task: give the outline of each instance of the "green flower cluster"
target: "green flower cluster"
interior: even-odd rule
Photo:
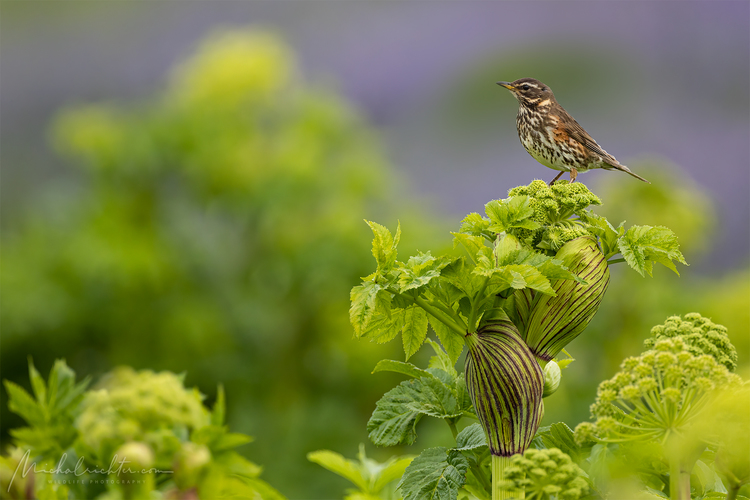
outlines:
[[[202,405],[203,396],[196,390],[183,387],[183,376],[168,372],[136,371],[130,368],[119,368],[104,376],[97,389],[86,391],[88,379],[76,384],[74,372],[61,360],[57,360],[46,382],[33,366],[29,367],[33,396],[13,382],[4,381],[9,395],[8,408],[23,418],[29,426],[11,430],[13,445],[7,456],[0,457],[0,489],[11,492],[11,498],[94,498],[101,500],[160,498],[254,498],[261,500],[284,500],[276,490],[259,478],[262,468],[239,455],[234,449],[253,440],[250,436],[230,432],[224,424],[225,402],[223,389],[219,387],[215,405],[210,411]],[[37,480],[15,481],[14,471],[32,461],[45,469]]]
[[[591,205],[601,205],[601,200],[595,195],[583,184],[560,181],[550,186],[541,180],[535,180],[527,186],[519,186],[510,190],[508,196],[528,196],[529,205],[533,210],[533,215],[529,218],[538,223],[539,227],[533,230],[521,228],[510,231],[523,241],[531,246],[555,252],[560,249],[565,243],[578,237],[593,234],[586,223],[570,217],[579,216]]]
[[[511,464],[506,468],[502,485],[505,490],[525,490],[525,499],[530,500],[577,500],[588,493],[588,485],[583,476],[583,471],[573,462],[569,456],[556,448],[550,449],[528,449],[522,455],[518,454],[511,458]]]
[[[202,404],[202,396],[196,389],[188,390],[183,385],[182,377],[170,372],[155,373],[148,370],[137,372],[127,366],[115,370],[102,382],[101,389],[87,393],[83,401],[83,410],[74,424],[80,433],[82,444],[87,448],[84,453],[105,461],[114,455],[117,449],[126,443],[134,441],[145,443],[156,452],[156,464],[170,465],[174,454],[179,451],[181,444],[177,434],[185,435],[190,431],[209,425],[210,414]]]
[[[683,432],[711,401],[711,394],[714,389],[741,385],[741,379],[709,355],[695,355],[687,350],[687,344],[679,337],[656,341],[654,349],[645,352],[639,356],[626,358],[621,365],[621,370],[612,378],[599,384],[596,402],[591,407],[592,416],[597,419],[595,424],[582,422],[576,429],[576,440],[580,443],[592,440],[611,442],[654,439],[665,443],[673,434]]]
[[[735,371],[737,364],[737,353],[735,348],[729,340],[726,327],[715,324],[710,320],[697,313],[689,313],[684,316],[684,320],[679,316],[668,317],[664,324],[653,327],[651,331],[651,337],[644,341],[645,347],[650,349],[654,347],[657,342],[664,339],[678,337],[684,342],[686,350],[696,356],[706,354],[713,357],[730,371]]]

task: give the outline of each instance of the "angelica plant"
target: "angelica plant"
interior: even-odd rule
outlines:
[[[551,394],[559,383],[559,372],[546,366],[588,325],[598,309],[610,280],[609,265],[624,261],[641,274],[652,274],[654,261],[676,271],[675,262],[685,263],[674,234],[666,228],[639,226],[617,228],[587,208],[602,202],[582,184],[563,181],[548,187],[542,180],[527,185],[512,189],[507,199],[493,200],[485,206],[486,217],[476,213],[467,215],[454,237],[454,247],[462,247],[466,255],[421,253],[399,262],[397,252],[401,228],[392,233],[379,223],[367,222],[374,234],[372,252],[378,267],[351,291],[350,319],[357,337],[381,343],[400,336],[407,360],[422,346],[431,325],[445,350],[448,361],[442,363],[444,373],[455,372],[455,364],[465,345],[469,347],[462,381],[467,391],[460,391],[456,376],[449,381],[442,375],[426,375],[392,361],[388,366],[416,378],[383,396],[368,426],[370,439],[377,445],[412,444],[416,438],[416,424],[423,414],[443,418],[456,436],[457,419],[475,413],[486,435],[486,442],[494,464],[493,499],[505,496],[496,483],[509,456],[526,451],[533,440],[543,412],[542,397]],[[448,498],[454,498],[467,468],[458,455],[442,451],[423,460],[421,454],[411,465],[453,471],[445,477],[454,477]],[[409,489],[410,482],[401,482],[406,499],[423,498],[419,489]]]
[[[725,330],[694,313],[685,316],[687,322],[678,317],[670,317],[665,324],[654,328],[646,345],[653,347],[639,356],[624,359],[619,372],[599,385],[596,402],[590,407],[594,422],[581,423],[576,429],[576,438],[579,443],[590,441],[604,443],[643,444],[658,444],[657,453],[669,466],[669,492],[671,500],[687,500],[691,497],[690,474],[706,448],[712,444],[711,434],[698,431],[716,402],[717,390],[738,390],[742,385],[742,380],[718,360],[731,360],[734,349],[723,335],[710,335],[717,330],[725,334]],[[696,332],[703,332],[708,339],[704,342],[695,337]],[[690,343],[686,342],[677,332],[683,332]],[[717,343],[724,347],[720,350],[716,348]]]

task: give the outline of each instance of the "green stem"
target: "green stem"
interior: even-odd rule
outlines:
[[[447,419],[446,421],[449,426],[451,431],[453,435],[454,441],[457,437],[458,433],[455,421],[451,419]]]
[[[500,486],[500,482],[503,478],[505,469],[510,465],[510,457],[505,457],[494,455],[491,456],[492,483],[492,500],[509,500],[513,498],[522,498],[523,493],[510,490],[502,489]]]
[[[690,472],[683,471],[684,468],[679,459],[673,459],[670,460],[670,500],[690,500]]]
[[[466,333],[466,328],[463,324],[463,328],[458,324],[457,319],[450,316],[421,297],[414,298],[414,302],[435,318],[442,322],[452,330],[463,337]],[[459,322],[460,318],[458,318]]]
[[[728,493],[725,500],[736,500],[740,486],[739,484],[734,484],[728,491]]]
[[[607,264],[610,265],[623,262],[625,262],[627,261],[623,258],[618,258],[620,259],[607,260]]]
[[[485,277],[485,279],[479,291],[475,296],[478,301],[476,304],[475,300],[471,300],[471,311],[468,318],[468,332],[471,333],[475,332],[477,328],[476,322],[477,320],[477,313],[479,308],[483,301],[482,297],[490,279],[489,277]]]

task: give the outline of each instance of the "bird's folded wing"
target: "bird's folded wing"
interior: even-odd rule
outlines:
[[[619,161],[604,150],[575,120],[571,118],[571,121],[567,124],[569,128],[569,135],[589,150],[598,155],[606,162],[615,165],[620,165]]]

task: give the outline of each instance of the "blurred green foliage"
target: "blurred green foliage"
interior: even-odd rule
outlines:
[[[29,426],[11,430],[14,446],[6,457],[0,458],[0,489],[10,498],[127,500],[169,498],[185,500],[196,498],[256,498],[260,500],[283,500],[284,496],[258,477],[263,469],[232,450],[253,440],[250,436],[229,432],[224,424],[225,400],[221,388],[212,412],[203,406],[200,391],[185,389],[181,377],[169,372],[135,371],[129,368],[118,368],[106,375],[95,388],[84,393],[89,380],[75,384],[75,374],[63,360],[56,360],[46,383],[31,362],[29,368],[33,396],[14,383],[6,380],[10,409],[25,420]]]
[[[304,457],[307,451],[324,447],[345,450],[365,437],[364,423],[390,380],[375,380],[368,375],[378,358],[394,355],[393,349],[352,342],[347,310],[349,289],[370,267],[368,230],[362,218],[388,216],[384,208],[392,203],[415,233],[412,240],[429,244],[436,231],[403,202],[395,202],[400,188],[364,119],[336,93],[302,82],[291,50],[270,32],[236,31],[210,36],[192,56],[177,66],[164,89],[143,102],[75,105],[57,115],[51,135],[56,146],[80,172],[78,186],[56,185],[28,216],[3,233],[0,320],[3,326],[3,377],[21,381],[28,354],[41,366],[49,366],[56,357],[66,357],[82,374],[101,374],[116,365],[189,373],[189,380],[210,395],[221,381],[231,395],[228,419],[234,428],[263,436],[244,451],[268,466],[267,477],[291,497],[325,497],[341,490]],[[4,413],[5,428],[18,424]]]

